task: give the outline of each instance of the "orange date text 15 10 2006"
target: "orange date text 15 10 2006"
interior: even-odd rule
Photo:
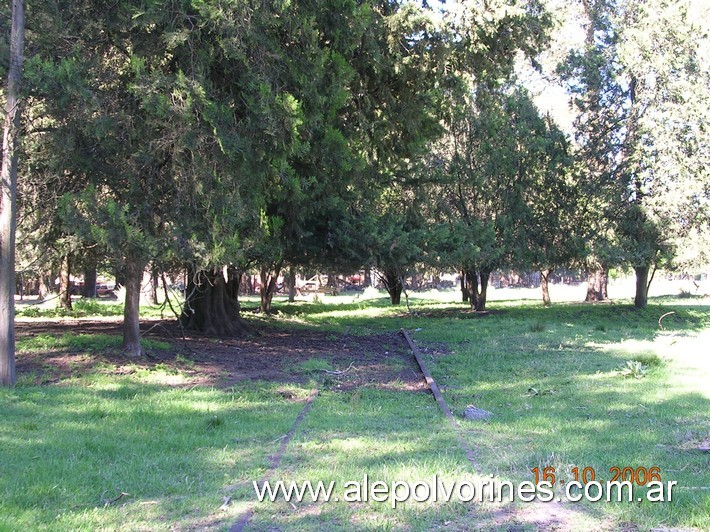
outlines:
[[[661,474],[660,467],[654,466],[648,468],[644,467],[625,467],[613,466],[608,469],[610,476],[609,482],[623,482],[627,481],[641,486],[653,482],[661,482]],[[595,469],[591,467],[580,468],[576,466],[570,468],[569,471],[570,478],[566,479],[559,478],[554,466],[547,466],[543,468],[536,467],[531,470],[535,477],[535,484],[542,482],[546,482],[554,485],[557,482],[563,483],[567,480],[571,481],[580,482],[584,484],[598,480]]]

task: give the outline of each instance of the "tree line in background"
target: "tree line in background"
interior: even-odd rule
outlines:
[[[43,280],[58,271],[66,287],[71,271],[86,271],[87,285],[94,285],[97,267],[116,271],[125,287],[124,348],[129,355],[140,355],[139,296],[142,273],[188,271],[182,324],[207,333],[235,335],[248,331],[235,299],[242,273],[259,271],[263,311],[269,310],[279,274],[299,267],[345,273],[375,267],[395,304],[399,301],[405,275],[417,264],[463,273],[463,297],[475,310],[484,310],[490,272],[502,268],[540,271],[544,287],[553,270],[574,264],[590,271],[589,300],[604,299],[609,268],[634,268],[637,278],[636,307],[646,306],[648,286],[657,267],[694,267],[707,264],[708,198],[708,40],[702,17],[693,17],[694,2],[582,0],[571,6],[583,40],[574,47],[557,38],[561,24],[542,0],[477,0],[451,3],[378,0],[273,1],[243,0],[86,1],[38,0],[29,3],[25,29],[24,74],[18,149],[3,150],[3,198],[14,188],[5,178],[5,160],[19,154],[17,263]],[[575,118],[573,135],[566,135],[549,115],[541,114],[518,72],[529,67],[565,83]],[[13,55],[18,50],[0,42],[6,132],[13,129]],[[0,4],[2,34],[12,35],[12,13],[20,1]],[[561,53],[551,69],[540,62],[552,39]],[[64,305],[72,304],[65,288]]]

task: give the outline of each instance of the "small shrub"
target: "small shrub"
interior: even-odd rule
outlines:
[[[618,370],[623,378],[629,378],[640,379],[646,376],[648,367],[640,362],[636,360],[630,360],[626,362],[625,366],[620,367]]]
[[[95,299],[90,299],[79,299],[73,303],[74,314],[78,316],[120,316],[123,312],[123,305],[119,304],[101,302]]]
[[[35,306],[31,306],[21,310],[18,310],[17,315],[23,316],[26,317],[40,317],[40,309]]]

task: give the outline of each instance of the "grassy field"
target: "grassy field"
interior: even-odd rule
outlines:
[[[298,367],[314,378],[304,383],[248,382],[226,389],[180,386],[180,368],[159,365],[123,376],[95,372],[47,386],[36,386],[23,379],[15,390],[0,390],[0,529],[111,530],[228,529],[248,507],[255,512],[249,524],[253,529],[363,530],[402,529],[598,529],[619,530],[663,528],[710,530],[710,454],[699,449],[710,437],[710,299],[656,297],[646,310],[634,310],[628,301],[599,305],[559,304],[547,309],[532,301],[494,301],[491,315],[481,317],[430,293],[426,298],[411,298],[411,309],[390,307],[385,299],[320,296],[320,301],[276,302],[276,316],[252,318],[276,328],[326,328],[333,339],[409,328],[458,420],[457,430],[450,426],[429,394],[367,386],[346,391],[336,390],[337,376],[321,370],[335,370],[318,359]],[[610,480],[610,468],[659,468],[663,481],[677,481],[672,502],[511,504],[444,502],[357,502],[257,502],[250,481],[263,479],[273,455],[315,386],[321,390],[310,412],[298,428],[271,480],[336,482],[336,491],[352,480],[430,482],[433,475],[450,482],[490,478],[517,482],[533,480],[532,468],[554,467],[558,480],[572,479],[573,469],[593,468],[598,480]],[[74,353],[116,348],[117,338],[105,335],[48,337],[18,340],[19,354],[62,348]],[[493,414],[487,421],[467,421],[460,414],[470,403]],[[459,437],[475,450],[475,467],[466,458]],[[154,341],[152,348],[170,347]]]

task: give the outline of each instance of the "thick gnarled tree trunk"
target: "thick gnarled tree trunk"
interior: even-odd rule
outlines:
[[[400,273],[396,270],[385,269],[382,276],[383,283],[390,297],[391,303],[393,305],[399,305],[401,302],[401,294],[403,289]]]
[[[372,271],[370,267],[369,266],[365,268],[364,275],[364,286],[365,288],[373,286],[372,285]]]
[[[487,303],[487,290],[489,283],[490,275],[491,271],[483,270],[479,272],[480,282],[480,289],[478,297],[478,303],[476,309],[478,311],[485,311]]]
[[[288,282],[288,302],[295,302],[296,292],[297,294],[296,283],[296,272],[294,267],[290,265],[289,269]]]
[[[469,293],[467,285],[466,276],[466,271],[462,270],[460,277],[460,286],[462,297],[462,302],[465,303],[469,302]]]
[[[159,291],[159,280],[160,276],[159,274],[158,267],[154,264],[152,264],[150,270],[150,281],[148,295],[148,302],[152,305],[159,305],[159,299],[158,295]]]
[[[472,310],[484,312],[486,310],[487,296],[487,291],[490,275],[490,271],[486,270],[467,269],[463,271],[463,278],[465,278],[465,291]]]
[[[608,268],[602,266],[590,269],[588,273],[586,302],[593,302],[606,301],[608,298]]]
[[[239,316],[239,309],[237,300],[229,296],[226,281],[222,270],[214,268],[209,270],[189,271],[185,305],[180,320],[183,326],[187,329],[194,330],[209,335],[223,337],[239,337],[255,333],[254,329]]]
[[[38,280],[38,301],[43,301],[48,298],[52,291],[52,284],[51,280],[53,276],[51,271],[41,271]]]

